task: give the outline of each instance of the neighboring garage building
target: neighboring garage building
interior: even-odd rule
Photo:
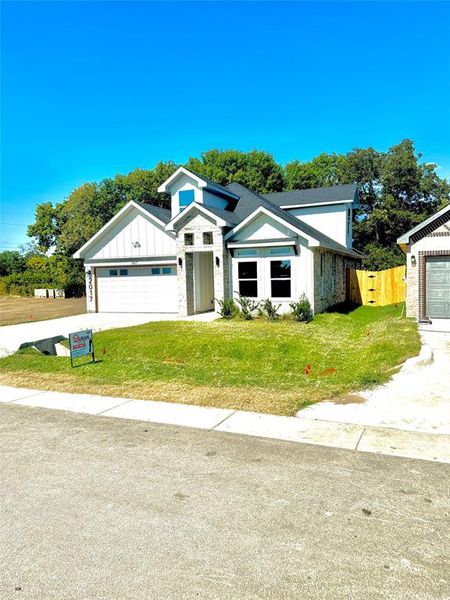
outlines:
[[[421,321],[428,321],[434,319],[450,319],[450,204],[396,240],[406,255],[407,274],[406,297],[406,308],[407,316],[416,318]]]

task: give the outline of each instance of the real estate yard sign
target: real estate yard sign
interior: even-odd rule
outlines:
[[[73,361],[76,358],[88,355],[91,355],[93,363],[95,361],[93,339],[92,330],[85,330],[82,331],[71,333],[69,335],[70,355],[72,368],[74,366]]]

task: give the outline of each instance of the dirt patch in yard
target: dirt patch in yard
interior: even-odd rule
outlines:
[[[333,399],[332,402],[335,404],[339,404],[343,405],[350,404],[362,404],[366,402],[366,399],[359,395],[353,394],[347,394]]]
[[[10,325],[56,318],[81,314],[86,312],[86,302],[85,298],[54,299],[45,299],[25,297],[7,296],[0,296],[0,326]]]

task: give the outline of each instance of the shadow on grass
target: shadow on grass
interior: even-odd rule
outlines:
[[[77,368],[85,366],[92,365],[101,364],[103,361],[101,359],[97,359],[94,361],[90,360],[79,364],[71,364],[72,368]]]
[[[349,314],[361,306],[359,305],[354,303],[348,302],[341,302],[343,303],[336,304],[331,306],[327,308],[325,312],[328,313]]]

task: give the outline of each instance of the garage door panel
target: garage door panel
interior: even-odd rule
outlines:
[[[444,256],[442,257],[428,257],[426,263],[426,286],[427,314],[429,317],[440,318],[450,318],[450,256]]]
[[[98,302],[98,312],[126,312],[173,313],[177,312],[177,287],[176,268],[165,265],[159,266],[122,269],[123,275],[115,274],[119,270],[103,268],[97,270]],[[163,269],[167,273],[163,275]]]

